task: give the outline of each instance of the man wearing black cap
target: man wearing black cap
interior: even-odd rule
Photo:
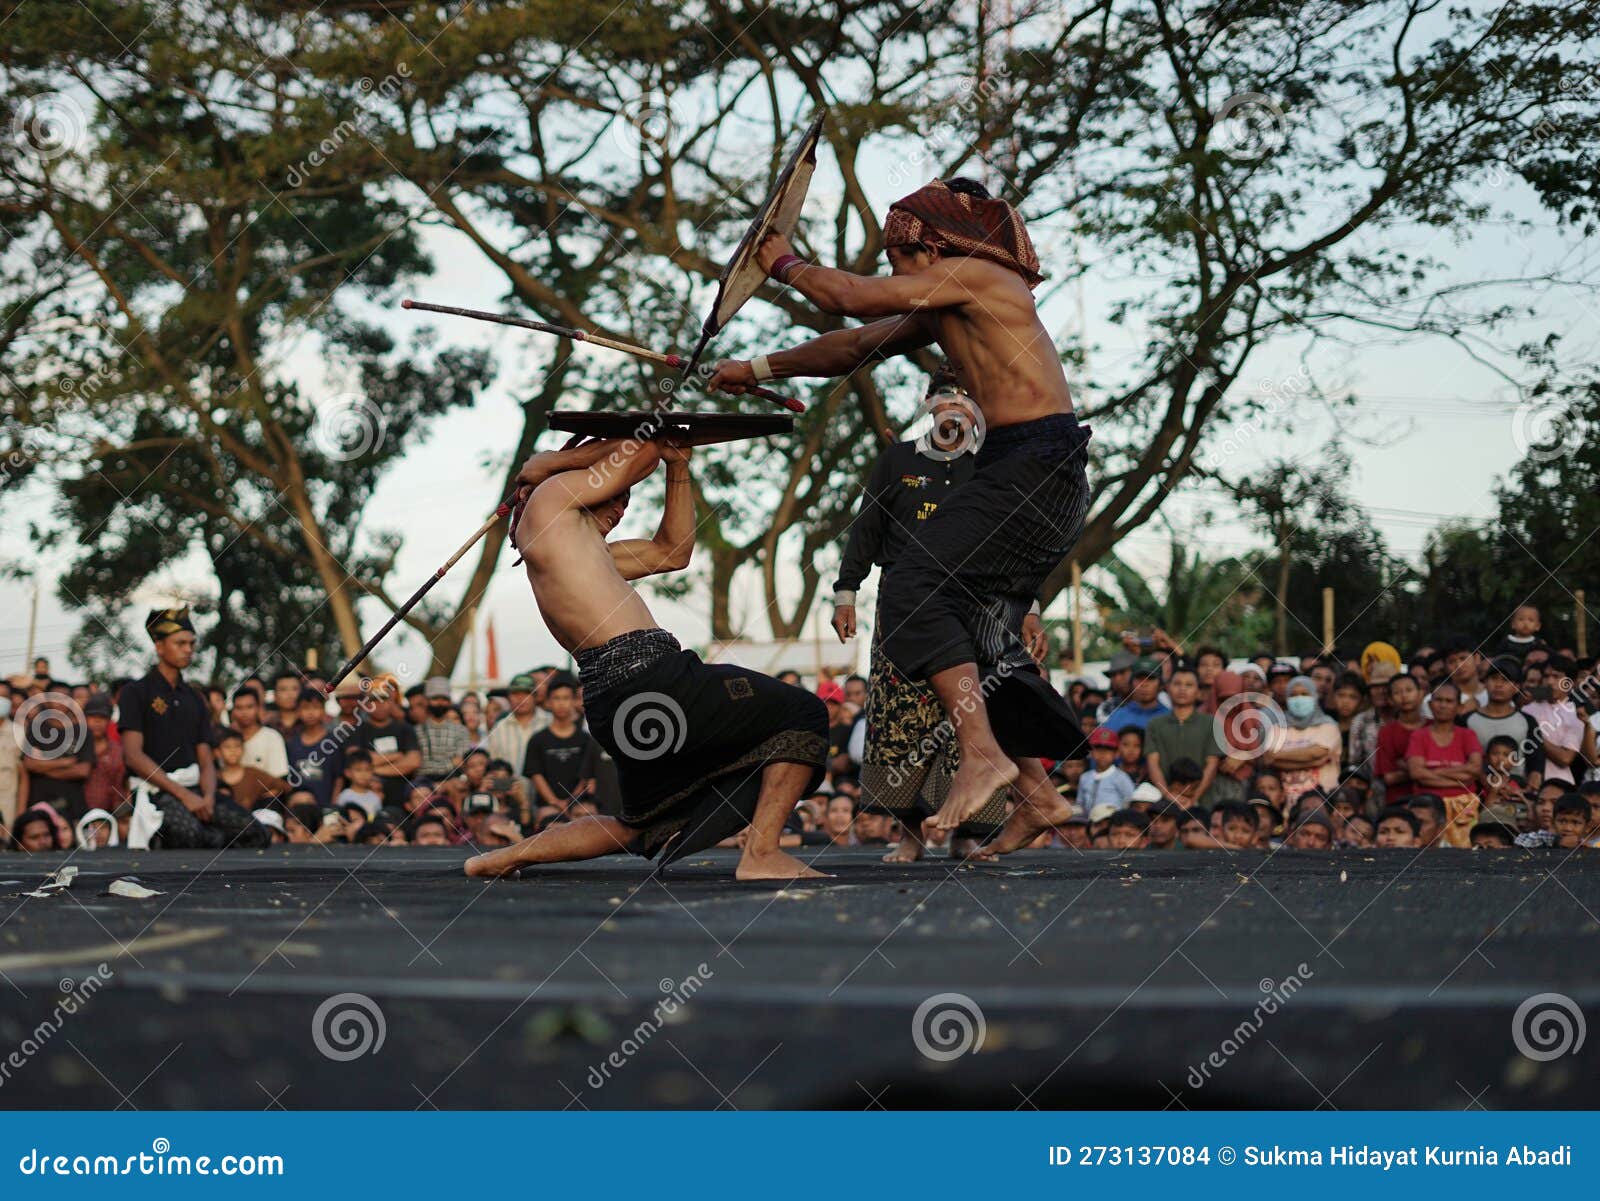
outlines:
[[[181,673],[193,659],[196,640],[187,607],[151,611],[144,625],[154,644],[157,662],[147,675],[124,686],[118,700],[119,730],[136,806],[128,844],[133,848],[214,849],[232,844],[251,847],[266,846],[271,834],[233,801],[216,798],[216,779],[210,743],[213,729],[204,693],[184,680]]]
[[[1300,672],[1292,665],[1275,661],[1267,670],[1267,680],[1270,692],[1280,711],[1286,708],[1289,684]]]
[[[109,694],[96,691],[89,696],[83,707],[88,734],[88,743],[94,753],[94,765],[84,785],[84,803],[86,811],[97,809],[112,812],[127,799],[127,772],[120,741],[111,736],[110,726],[114,713],[113,700]]]

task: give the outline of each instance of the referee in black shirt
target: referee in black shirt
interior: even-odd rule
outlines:
[[[856,635],[856,593],[875,563],[887,570],[943,502],[975,473],[975,452],[982,435],[969,418],[978,411],[952,374],[945,368],[933,376],[924,405],[933,418],[933,428],[918,440],[897,442],[885,448],[869,475],[859,512],[851,526],[835,586],[833,626],[842,642]],[[955,740],[932,688],[899,674],[881,650],[882,621],[874,621],[868,690],[866,738],[861,767],[862,808],[888,814],[901,824],[903,837],[886,862],[910,862],[921,858],[925,849],[920,834],[922,820],[942,807],[959,760]],[[1001,791],[956,831],[950,845],[953,857],[974,856],[1006,819],[1006,795]],[[1036,655],[1043,635],[1036,608],[1024,621],[1023,638]]]
[[[169,849],[218,849],[232,844],[251,848],[270,844],[271,832],[229,799],[217,799],[212,747],[213,728],[204,693],[183,679],[182,672],[193,659],[197,639],[186,607],[150,611],[144,625],[154,644],[157,662],[148,674],[125,685],[118,696],[118,727],[136,806],[130,833],[130,845]]]

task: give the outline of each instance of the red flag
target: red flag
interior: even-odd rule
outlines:
[[[491,613],[486,624],[487,662],[487,677],[492,682],[499,682],[500,674],[493,618]]]

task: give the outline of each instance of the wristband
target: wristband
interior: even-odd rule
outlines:
[[[774,263],[768,275],[781,283],[788,284],[788,274],[793,267],[805,264],[805,260],[794,254],[786,254],[779,257]]]
[[[846,606],[854,607],[856,603],[857,592],[854,590],[836,590],[833,596],[833,603],[835,607]]]
[[[774,376],[766,355],[760,355],[753,358],[750,362],[754,378],[759,382],[766,382],[772,380]]]

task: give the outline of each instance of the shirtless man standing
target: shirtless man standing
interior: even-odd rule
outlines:
[[[807,263],[779,235],[767,238],[758,259],[770,276],[794,288],[824,312],[868,321],[769,355],[719,364],[710,384],[732,394],[773,378],[843,376],[885,357],[937,343],[978,408],[971,418],[979,448],[975,476],[941,505],[883,579],[880,612],[884,653],[901,673],[930,682],[957,734],[961,762],[935,824],[950,830],[983,807],[997,789],[1011,786],[1021,800],[991,849],[1000,854],[1027,845],[1038,832],[1069,817],[1070,808],[1049,784],[1038,759],[1079,755],[1083,737],[1069,706],[1039,673],[1016,632],[1045,578],[1070,552],[1082,529],[1091,496],[1085,471],[1088,432],[1076,419],[1058,354],[1037,313],[1032,290],[1041,281],[1038,260],[1019,215],[972,180],[937,181],[892,204],[882,234],[892,275],[869,277]]]
[[[527,865],[589,859],[623,850],[661,861],[662,866],[751,827],[735,874],[740,881],[822,876],[778,848],[783,826],[798,801],[822,779],[827,747],[827,709],[817,696],[740,667],[705,664],[660,627],[629,580],[687,568],[696,533],[688,448],[638,439],[612,440],[532,456],[518,474],[525,504],[513,520],[513,540],[524,558],[537,605],[551,633],[577,659],[589,731],[617,763],[622,796],[622,816],[591,816],[551,826],[517,844],[476,856],[465,864],[469,877],[506,876]],[[625,513],[630,490],[664,462],[668,465],[664,514],[654,538],[606,540]]]

